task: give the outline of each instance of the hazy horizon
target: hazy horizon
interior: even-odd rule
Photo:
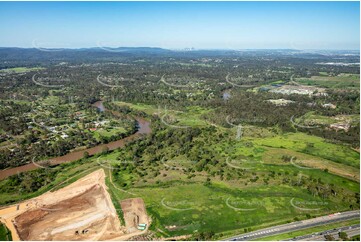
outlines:
[[[7,48],[30,49],[47,49],[52,50],[50,49],[69,50],[94,49],[99,49],[106,48],[111,49],[130,48],[147,48],[151,49],[151,48],[168,50],[175,51],[187,50],[192,51],[251,51],[274,50],[284,50],[307,51],[360,51],[360,47],[359,49],[303,49],[281,48],[242,48],[244,49],[238,48],[233,49],[221,48],[195,48],[191,47],[177,48],[166,48],[158,46],[119,46],[115,47],[105,46],[101,46],[79,47],[43,47],[39,46],[35,47],[34,46],[30,47],[7,46],[0,46],[0,48]]]
[[[286,49],[309,50],[360,50],[360,6],[359,2],[0,2],[0,21],[5,24],[0,26],[1,37],[0,46],[4,47],[37,48],[61,48],[126,47],[155,47],[167,49],[183,49],[187,48],[204,49],[230,49],[234,50],[249,49]]]

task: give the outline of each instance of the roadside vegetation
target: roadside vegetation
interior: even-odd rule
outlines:
[[[10,232],[5,225],[0,223],[0,241],[12,241],[12,237]]]

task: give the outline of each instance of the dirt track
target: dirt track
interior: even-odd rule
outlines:
[[[123,240],[128,239],[133,236],[145,233],[147,231],[131,230],[127,227],[121,225],[105,184],[105,174],[102,168],[82,178],[68,186],[54,192],[48,192],[40,196],[0,210],[0,217],[2,222],[4,222],[11,231],[14,240],[114,240],[112,239]],[[138,214],[142,222],[149,224],[143,201],[135,200],[136,208],[140,207]],[[129,212],[134,212],[132,206]],[[132,199],[127,199],[132,203]]]

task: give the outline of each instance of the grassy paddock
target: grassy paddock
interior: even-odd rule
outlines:
[[[117,198],[122,199],[133,197],[142,197],[146,204],[148,211],[153,218],[155,224],[153,229],[165,231],[171,236],[183,235],[198,232],[212,231],[218,233],[240,229],[251,228],[256,228],[263,224],[272,225],[280,222],[289,222],[300,219],[305,219],[312,214],[312,216],[327,214],[333,211],[345,210],[347,208],[333,202],[324,200],[318,201],[321,207],[318,211],[309,211],[316,205],[307,205],[307,201],[319,200],[313,197],[305,191],[286,186],[271,187],[265,188],[251,188],[244,190],[233,189],[215,185],[207,186],[201,183],[183,183],[179,184],[173,183],[170,185],[164,184],[157,187],[132,188],[127,190],[135,195],[124,192],[111,186],[110,189],[115,193]],[[290,204],[292,199],[296,199],[296,204],[305,204],[305,210],[301,210],[294,207]]]
[[[305,85],[309,85],[322,87],[329,88],[348,88],[359,89],[360,81],[360,75],[358,74],[341,74],[337,76],[328,76],[324,75],[318,76],[313,76],[310,78],[298,78],[296,79],[298,83]]]
[[[0,72],[11,73],[21,73],[33,71],[43,70],[46,68],[38,67],[29,68],[27,67],[15,67],[17,68],[12,68],[4,69],[0,70]]]
[[[276,148],[281,148],[295,151],[316,156],[335,162],[358,168],[359,168],[360,162],[359,164],[360,155],[359,153],[346,146],[329,143],[325,140],[319,137],[313,136],[297,132],[299,133],[288,133],[281,135],[259,139],[248,139],[258,145]]]

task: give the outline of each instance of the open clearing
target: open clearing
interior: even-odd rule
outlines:
[[[33,71],[43,70],[46,68],[38,67],[34,67],[30,68],[26,67],[15,67],[17,68],[12,68],[4,69],[0,70],[0,73],[23,73]]]
[[[358,89],[360,84],[360,75],[358,74],[346,74],[342,73],[337,76],[313,76],[310,78],[297,78],[296,81],[301,84],[328,88],[351,88]]]
[[[146,213],[144,202],[142,198],[135,198],[133,199],[128,199],[121,201],[121,206],[124,216],[125,223],[127,228],[127,232],[130,233],[137,231],[138,231],[137,228],[138,224],[145,224],[149,225],[149,220]]]
[[[105,174],[103,169],[99,169],[73,183],[68,186],[54,192],[48,192],[40,196],[0,210],[1,221],[10,229],[14,240],[110,240],[114,239],[119,240],[123,240],[147,232],[145,231],[131,231],[134,233],[128,233],[126,228],[122,226],[107,190],[105,183]],[[134,204],[131,199],[129,202],[132,206],[127,212],[132,213],[138,213],[141,222],[148,222],[148,218],[145,212],[144,203],[137,202],[137,199]],[[139,209],[142,205],[143,209]]]

